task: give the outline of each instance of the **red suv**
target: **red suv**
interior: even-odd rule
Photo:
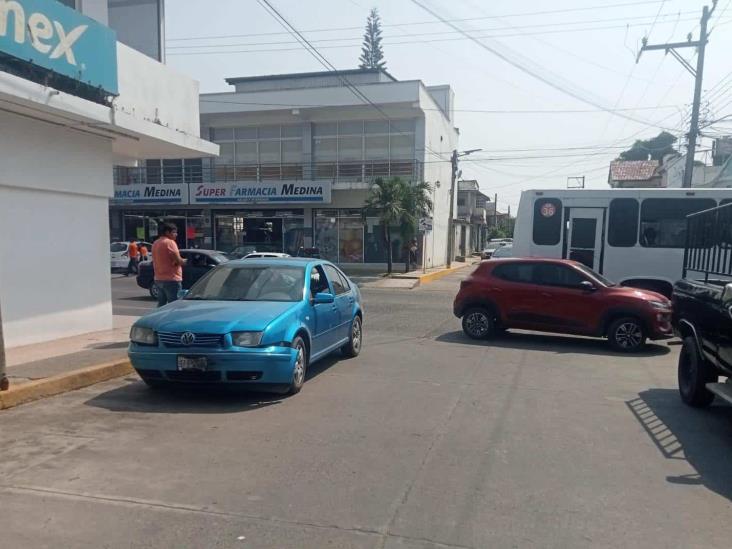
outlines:
[[[473,339],[485,339],[494,334],[496,330],[511,328],[602,337],[606,337],[614,348],[624,351],[633,351],[642,347],[647,339],[662,339],[672,336],[671,317],[671,303],[665,296],[649,291],[615,285],[581,263],[565,260],[531,259],[502,259],[482,262],[472,274],[463,281],[454,302],[454,314],[462,320],[463,331]]]

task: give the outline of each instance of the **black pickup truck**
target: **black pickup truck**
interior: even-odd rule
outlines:
[[[716,395],[732,404],[732,203],[688,216],[684,265],[684,278],[674,285],[672,300],[673,306],[672,321],[675,333],[682,338],[683,344],[678,363],[678,381],[680,396],[685,403],[694,407],[710,406]],[[720,377],[728,378],[720,383]]]

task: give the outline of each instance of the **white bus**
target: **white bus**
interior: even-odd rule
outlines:
[[[683,260],[686,237],[686,215],[727,203],[732,202],[732,188],[704,189],[684,189],[530,190],[522,192],[515,226],[513,252],[514,257],[540,257],[572,259],[585,264],[615,282],[625,285],[654,290],[670,296],[673,283],[682,277]]]

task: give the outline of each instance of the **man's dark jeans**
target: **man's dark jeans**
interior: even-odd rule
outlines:
[[[161,307],[178,299],[178,294],[182,287],[182,283],[178,281],[155,281],[154,283],[158,288],[158,307]]]

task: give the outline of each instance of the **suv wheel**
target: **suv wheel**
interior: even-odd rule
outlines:
[[[611,324],[608,330],[608,338],[610,343],[614,349],[625,352],[634,352],[639,350],[645,345],[646,337],[645,329],[642,323],[639,319],[632,317],[625,317],[616,320]]]
[[[462,318],[462,328],[466,335],[473,339],[486,339],[492,336],[495,330],[493,313],[488,309],[481,307],[472,307],[466,311]]]
[[[718,377],[710,363],[700,355],[695,339],[690,336],[684,338],[678,362],[678,380],[679,392],[683,402],[692,407],[705,407],[711,404],[716,396],[706,388],[706,384],[718,381]]]
[[[154,282],[150,288],[149,287],[149,292],[151,297],[157,300],[159,295],[159,287]]]

